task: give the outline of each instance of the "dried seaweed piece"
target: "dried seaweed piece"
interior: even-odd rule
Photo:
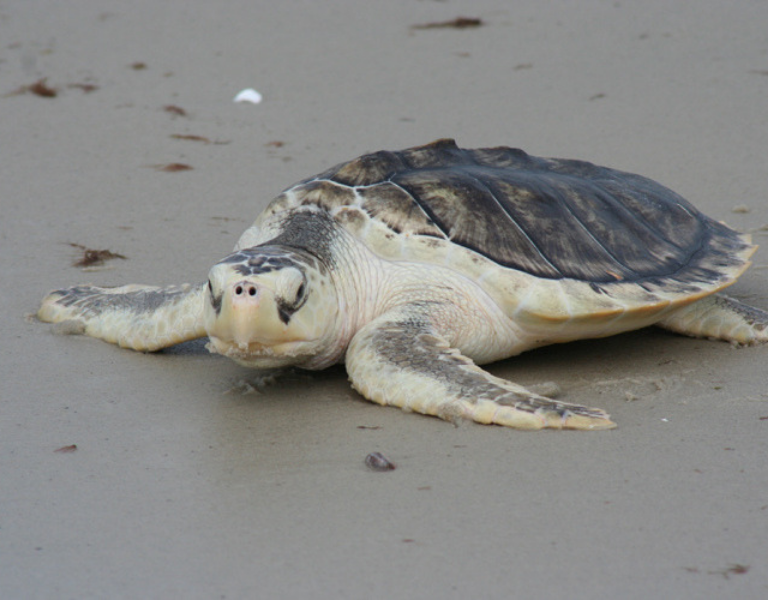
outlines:
[[[168,164],[164,164],[152,165],[156,170],[164,172],[178,172],[190,170],[194,168],[188,164],[180,163],[170,163]]]
[[[58,96],[59,92],[59,88],[54,87],[47,85],[47,78],[43,78],[32,84],[24,86],[22,86],[13,92],[5,95],[5,97],[26,94],[32,94],[46,98],[53,98]],[[69,89],[79,89],[85,93],[89,93],[99,89],[97,85],[89,83],[73,83],[66,86]]]
[[[118,258],[121,259],[126,259],[126,257],[120,254],[114,253],[109,250],[99,250],[91,249],[79,244],[71,243],[69,245],[82,251],[82,257],[77,261],[73,263],[73,266],[78,267],[88,267],[102,264],[106,261]]]
[[[146,63],[139,61],[132,63],[130,66],[131,69],[136,70],[143,70],[147,69],[147,67]]]
[[[19,87],[14,91],[4,95],[7,97],[31,93],[40,97],[49,98],[55,98],[58,94],[58,89],[47,85],[47,78],[43,78],[31,84]]]
[[[192,141],[201,142],[206,144],[221,145],[226,145],[232,142],[228,141],[212,140],[206,137],[202,136],[187,134],[171,134],[170,137],[177,140]]]
[[[212,143],[210,139],[202,136],[187,134],[171,134],[170,137],[177,140],[195,141],[202,142],[207,144]]]
[[[78,449],[76,444],[72,444],[70,445],[64,446],[57,449],[53,452],[60,453],[72,453],[76,451]]]
[[[379,452],[374,452],[369,454],[365,458],[365,465],[372,470],[379,472],[393,471],[397,466]]]
[[[85,93],[90,93],[99,89],[97,85],[86,83],[76,83],[72,84],[68,84],[66,88],[75,89],[79,89]]]
[[[187,116],[187,112],[182,108],[178,106],[174,105],[167,105],[163,107],[163,110],[175,116]]]
[[[421,30],[443,28],[465,29],[478,27],[484,25],[484,23],[480,18],[464,17],[458,17],[452,20],[441,22],[435,22],[413,25],[410,29]]]
[[[47,78],[43,78],[38,81],[28,86],[27,87],[27,91],[41,97],[52,98],[58,96],[58,89],[48,86],[46,83]]]
[[[709,574],[713,574],[722,575],[725,579],[729,579],[731,574],[745,574],[749,571],[750,567],[749,565],[737,564],[731,564],[726,569],[713,571],[708,571]]]

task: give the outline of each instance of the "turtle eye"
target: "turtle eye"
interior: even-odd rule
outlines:
[[[302,283],[299,287],[296,294],[296,301],[297,303],[301,301],[301,300],[304,296],[306,291],[306,285],[303,281]]]
[[[209,279],[207,284],[209,295],[211,305],[217,314],[220,312],[221,308],[222,297],[220,294],[217,298],[214,293],[212,283]]]

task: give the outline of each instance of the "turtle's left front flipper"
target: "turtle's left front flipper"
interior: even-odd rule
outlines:
[[[68,321],[74,322],[76,332],[117,344],[122,347],[143,351],[153,351],[179,343],[205,336],[203,313],[206,300],[206,290],[203,284],[193,286],[186,284],[164,288],[138,285],[130,285],[113,288],[102,288],[91,286],[80,286],[54,291],[45,297],[37,314],[40,320],[52,323]]]
[[[464,418],[484,424],[497,424],[519,429],[607,429],[615,426],[606,413],[599,409],[559,402],[534,393],[512,382],[492,376],[448,344],[429,322],[427,317],[401,310],[393,314],[379,317],[361,329],[353,338],[347,351],[346,364],[353,387],[368,399],[380,404],[400,407],[404,410],[435,416],[451,421]]]

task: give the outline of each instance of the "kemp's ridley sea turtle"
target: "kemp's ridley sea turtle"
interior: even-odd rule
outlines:
[[[749,344],[768,341],[768,313],[718,294],[746,269],[755,247],[748,238],[705,216],[677,194],[647,178],[575,160],[538,158],[511,148],[461,149],[451,140],[400,151],[368,154],[296,184],[273,200],[238,242],[233,253],[216,264],[203,284],[160,288],[140,285],[109,288],[82,286],[54,291],[44,299],[38,318],[52,323],[75,319],[85,334],[137,350],[150,351],[208,335],[210,350],[253,368],[291,366],[317,370],[344,361],[354,388],[371,401],[448,419],[462,418],[519,428],[605,429],[614,426],[604,411],[552,400],[476,367],[548,344],[607,336],[655,324],[680,333]]]

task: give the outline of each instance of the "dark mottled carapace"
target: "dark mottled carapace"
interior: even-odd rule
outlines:
[[[710,278],[712,269],[731,264],[736,253],[748,245],[737,233],[704,215],[678,194],[647,178],[577,160],[538,158],[512,148],[460,149],[453,140],[439,140],[431,144],[397,152],[383,151],[363,156],[333,168],[292,188],[300,203],[334,207],[359,202],[369,215],[387,224],[394,232],[448,239],[508,267],[549,279],[570,278],[599,283],[640,281],[690,271],[690,278]]]

